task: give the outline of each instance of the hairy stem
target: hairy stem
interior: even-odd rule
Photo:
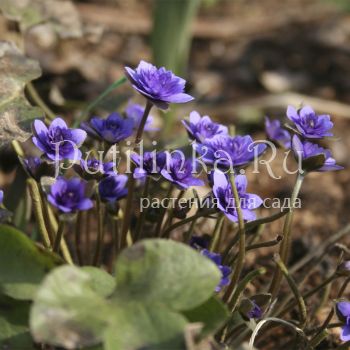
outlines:
[[[280,246],[279,253],[282,261],[284,265],[287,265],[289,254],[291,242],[291,226],[293,219],[294,209],[299,192],[305,176],[299,173],[292,193],[291,200],[291,207],[286,217],[283,228],[283,240]],[[272,281],[270,286],[269,291],[272,295],[272,300],[274,300],[277,296],[282,278],[282,273],[281,269],[277,265],[275,269]]]
[[[140,238],[141,229],[143,228],[143,227],[147,212],[147,208],[144,208],[140,213],[139,220],[138,218],[137,225],[135,231],[134,240],[135,242],[139,240]],[[142,194],[142,198],[148,198],[150,184],[151,182],[151,177],[147,176],[145,181],[144,190]]]
[[[104,237],[103,221],[103,217],[104,213],[103,212],[103,208],[99,194],[97,193],[96,205],[97,211],[97,220],[98,218],[97,227],[98,225],[97,239],[95,253],[93,260],[93,265],[98,267],[99,263],[102,249]]]
[[[125,210],[124,214],[124,218],[121,231],[121,239],[120,243],[121,249],[127,246],[127,234],[129,229],[132,211],[133,198],[134,194],[135,180],[133,175],[135,167],[135,165],[133,162],[131,166],[131,171],[128,177],[128,193],[127,197]],[[149,114],[152,107],[153,106],[151,102],[147,100],[147,102],[142,119],[138,128],[135,140],[134,151],[140,142],[147,119]]]
[[[64,232],[65,224],[63,220],[62,219],[59,223],[58,228],[55,239],[53,247],[53,251],[57,253],[59,249],[60,245]]]

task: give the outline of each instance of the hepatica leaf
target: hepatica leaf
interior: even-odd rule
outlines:
[[[53,271],[44,281],[37,294],[31,312],[30,325],[33,336],[38,341],[71,349],[92,345],[101,339],[104,344],[104,348],[109,350],[160,349],[185,349],[183,332],[186,326],[192,319],[198,322],[202,322],[208,333],[224,320],[226,315],[221,306],[215,305],[216,301],[209,301],[220,278],[220,272],[213,263],[194,250],[182,244],[169,240],[152,239],[140,242],[122,252],[116,264],[116,288],[110,296],[111,289],[110,276],[103,272],[98,276],[97,269],[91,270],[68,266],[61,267]],[[214,315],[203,311],[206,301]],[[215,327],[211,324],[210,318],[215,318]]]
[[[14,140],[25,141],[30,135],[30,125],[33,119],[43,116],[41,109],[31,106],[24,96],[24,90],[25,84],[37,78],[41,75],[41,70],[37,62],[24,56],[14,44],[9,42],[0,41],[0,146],[4,143]]]
[[[0,293],[4,294],[13,298],[23,300],[31,300],[36,291],[38,286],[46,274],[53,268],[63,263],[59,257],[39,248],[26,235],[14,228],[7,225],[0,225]]]
[[[48,24],[61,38],[74,38],[81,37],[83,32],[82,25],[79,14],[77,10],[71,1],[67,0],[2,0],[0,3],[0,8],[5,16],[9,19],[19,22],[21,30],[24,31],[38,24]]]

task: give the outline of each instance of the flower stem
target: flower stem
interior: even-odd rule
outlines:
[[[224,296],[224,300],[228,300],[233,292],[235,288],[241,274],[243,268],[245,257],[245,227],[243,215],[240,204],[240,200],[239,195],[235,181],[235,176],[233,171],[230,175],[230,181],[235,203],[236,211],[237,211],[238,223],[239,250],[238,257],[232,277],[231,282]]]
[[[141,228],[143,228],[144,222],[146,217],[147,209],[148,208],[144,208],[140,213],[139,220],[138,218],[137,225],[135,231],[134,240],[135,242],[139,240],[140,238]],[[142,198],[147,198],[149,193],[149,189],[151,180],[151,177],[147,176],[145,181],[144,190],[142,194]]]
[[[304,299],[299,290],[294,280],[290,275],[285,265],[278,254],[274,255],[274,260],[277,266],[286,279],[294,295],[296,301],[298,305],[299,310],[300,324],[300,329],[304,329],[305,326],[307,321],[307,313]]]
[[[58,228],[55,239],[53,247],[53,251],[57,253],[59,249],[60,245],[64,232],[65,225],[63,220],[62,219],[59,223]]]
[[[134,194],[135,180],[133,176],[135,165],[133,162],[131,165],[131,170],[128,179],[128,193],[126,201],[126,205],[124,214],[124,218],[122,226],[121,235],[120,245],[121,249],[127,246],[127,235],[130,224],[132,210],[133,198]],[[137,133],[135,138],[135,142],[133,150],[135,150],[140,142],[147,119],[151,109],[153,105],[148,99],[147,102],[142,119],[138,128]]]
[[[93,258],[93,266],[98,266],[99,262],[104,239],[103,220],[103,209],[100,197],[98,193],[96,195],[97,198],[96,203],[98,221],[97,223],[98,229],[96,247],[95,254]]]
[[[27,181],[28,186],[33,205],[34,213],[36,220],[38,225],[39,231],[43,239],[44,244],[47,248],[51,249],[51,244],[49,235],[48,231],[46,227],[45,219],[43,213],[43,204],[41,200],[40,193],[38,186],[34,179],[29,178]]]
[[[159,217],[155,231],[155,237],[161,237],[161,230],[164,219],[167,211],[166,208],[160,208],[161,210],[160,217]],[[165,198],[169,198],[174,188],[173,184],[170,184],[170,185],[167,192],[165,196]]]
[[[75,242],[78,264],[81,265],[83,264],[83,259],[81,245],[81,235],[83,219],[83,215],[86,213],[81,211],[77,213],[77,217],[75,225]]]
[[[222,214],[220,214],[215,225],[213,234],[212,235],[212,241],[210,247],[210,251],[212,251],[212,252],[217,250],[219,244],[221,232],[222,232],[222,228],[225,216]]]
[[[287,265],[289,254],[291,242],[291,226],[293,218],[295,204],[302,185],[305,176],[299,173],[297,177],[295,185],[292,193],[291,200],[291,205],[290,210],[286,216],[283,228],[283,240],[280,246],[279,254],[284,265]],[[276,265],[273,278],[270,287],[269,291],[272,295],[272,301],[275,300],[279,290],[282,278],[282,271]]]

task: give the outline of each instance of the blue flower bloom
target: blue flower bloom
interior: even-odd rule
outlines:
[[[34,135],[32,139],[33,143],[44,153],[46,157],[52,160],[62,160],[67,159],[76,160],[81,158],[81,153],[78,149],[82,144],[86,137],[86,131],[79,129],[72,129],[68,128],[66,122],[60,118],[56,118],[50,124],[49,128],[40,120],[35,120],[33,126],[33,131]]]
[[[114,168],[114,162],[103,162],[95,158],[91,158],[87,160],[81,159],[79,164],[74,164],[74,169],[80,176],[86,180],[94,180],[92,179],[98,180],[105,176],[111,175],[115,173]]]
[[[336,303],[336,308],[338,316],[343,323],[344,321],[344,325],[342,328],[340,339],[345,342],[350,341],[350,302],[344,301]]]
[[[221,280],[220,282],[215,289],[216,292],[220,292],[223,287],[228,285],[230,283],[230,279],[229,277],[232,271],[230,267],[225,265],[222,265],[222,259],[220,254],[214,253],[206,249],[202,249],[200,253],[204,256],[205,256],[211,260],[216,264],[219,269],[221,273]]]
[[[122,198],[127,195],[127,186],[126,188],[128,177],[125,175],[110,175],[100,181],[99,186],[99,194],[102,200],[108,202],[113,202]]]
[[[258,306],[254,300],[250,300],[252,304],[252,308],[247,314],[248,318],[251,319],[260,319],[262,317],[263,313],[262,309]]]
[[[292,148],[296,157],[298,158],[301,157],[303,168],[306,161],[311,158],[323,154],[325,157],[325,161],[321,166],[311,169],[304,169],[304,170],[321,172],[330,171],[341,170],[345,168],[336,164],[336,160],[332,156],[330,150],[321,147],[314,143],[307,141],[301,141],[297,135],[294,135],[292,141]]]
[[[126,117],[132,120],[133,120],[134,126],[134,130],[137,130],[141,122],[145,109],[145,107],[135,103],[129,103],[126,108],[125,111]],[[144,129],[145,132],[156,131],[160,129],[153,126],[154,119],[152,115],[148,115]]]
[[[192,248],[197,249],[205,249],[209,248],[209,237],[205,236],[199,236],[193,235],[191,238],[189,243]]]
[[[306,138],[322,138],[326,136],[334,136],[329,130],[333,128],[333,124],[330,120],[330,115],[317,115],[314,111],[310,106],[306,106],[302,108],[298,111],[293,107],[289,106],[287,110],[287,116],[295,125],[298,131]]]
[[[201,117],[199,113],[195,111],[191,111],[189,121],[185,120],[181,121],[187,130],[190,138],[199,142],[203,142],[208,139],[212,138],[217,135],[228,135],[228,128],[218,123],[214,123],[209,116],[205,116]]]
[[[141,156],[135,153],[131,155],[131,158],[136,165],[134,173],[134,178],[138,179],[142,179],[148,176],[152,176],[159,175],[161,171],[164,167],[166,162],[166,157],[167,157],[165,152],[144,152]]]
[[[161,171],[161,175],[166,179],[176,185],[180,189],[186,189],[192,186],[202,186],[205,184],[202,180],[195,177],[193,175],[196,170],[192,159],[184,159],[183,155],[176,152],[174,153],[168,154],[165,166]]]
[[[114,144],[123,140],[129,137],[133,132],[134,123],[132,119],[125,119],[117,113],[111,113],[106,119],[102,119],[97,117],[92,118],[89,123],[85,122],[81,124],[81,127],[88,132],[91,136],[104,141],[110,144]]]
[[[0,206],[3,202],[4,195],[3,190],[0,190]]]
[[[152,103],[161,109],[167,109],[170,103],[184,103],[193,100],[193,97],[185,93],[184,94],[185,80],[175,75],[170,71],[168,71],[163,67],[159,69],[153,65],[144,61],[141,61],[136,69],[132,69],[128,67],[125,67],[126,75],[130,81],[134,89],[144,96]]]
[[[218,135],[201,144],[197,144],[196,147],[197,152],[202,156],[201,158],[206,164],[215,165],[221,168],[226,169],[243,166],[254,160],[254,157],[260,156],[266,149],[266,144],[256,144],[249,135],[245,136],[237,136],[233,137],[226,135]]]
[[[90,209],[93,205],[91,199],[87,198],[86,193],[86,182],[78,178],[66,179],[60,176],[56,181],[51,187],[50,192],[48,195],[48,201],[54,206],[64,213],[69,213],[77,211],[81,211]]]
[[[270,140],[276,142],[284,147],[284,148],[289,149],[291,146],[291,136],[289,132],[285,129],[281,127],[281,123],[279,120],[275,119],[276,120],[271,120],[267,117],[265,117],[265,130],[267,135]]]
[[[231,185],[226,175],[222,171],[215,170],[214,172],[213,179],[214,183],[213,188],[213,192],[214,196],[217,200],[217,205],[218,209],[224,213],[231,221],[236,222],[238,221],[238,217],[236,207],[236,205]],[[240,205],[243,216],[244,219],[248,221],[255,220],[256,214],[252,211],[259,207],[263,202],[261,198],[258,195],[246,193],[247,184],[247,180],[246,176],[242,175],[236,175],[235,180],[240,200]]]

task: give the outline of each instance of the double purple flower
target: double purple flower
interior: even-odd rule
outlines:
[[[310,106],[306,106],[297,111],[294,107],[290,106],[287,109],[287,116],[295,125],[297,129],[303,137],[315,139],[322,138],[326,136],[334,136],[329,130],[333,128],[333,124],[330,120],[330,115],[317,115],[314,111]]]
[[[93,117],[89,123],[85,122],[81,124],[81,127],[88,132],[91,136],[104,141],[110,144],[114,144],[123,140],[129,137],[133,132],[134,123],[132,119],[125,119],[117,113],[111,113],[106,119],[102,119],[98,117]]]
[[[230,277],[229,277],[232,271],[230,267],[225,265],[222,265],[222,259],[220,254],[214,253],[206,249],[204,249],[200,251],[201,254],[206,257],[213,261],[217,266],[219,269],[221,273],[221,279],[219,283],[216,287],[215,290],[216,292],[220,292],[223,287],[228,285],[230,282]]]
[[[102,200],[108,202],[113,202],[122,198],[127,195],[127,186],[126,188],[128,177],[125,175],[120,175],[114,174],[116,175],[111,175],[103,179],[99,183],[99,194]]]
[[[215,165],[225,169],[245,166],[255,158],[261,155],[266,149],[266,144],[256,144],[250,136],[238,136],[232,137],[228,135],[218,135],[208,140],[205,143],[196,145],[196,151],[203,157],[201,157],[206,164]]]
[[[125,109],[125,114],[127,118],[133,120],[134,130],[137,130],[141,122],[145,109],[145,107],[135,103],[130,103],[126,106],[128,107]],[[159,129],[153,126],[154,119],[152,115],[149,115],[147,118],[144,129],[146,132],[159,130]]]
[[[167,153],[166,163],[164,167],[161,171],[161,175],[166,179],[176,185],[180,189],[186,189],[192,186],[203,186],[204,182],[200,179],[193,176],[196,170],[195,167],[194,160],[190,159],[185,159],[182,154],[176,153]]]
[[[341,340],[345,342],[350,341],[350,302],[345,301],[341,301],[336,304],[336,309],[339,319],[344,323],[340,337]]]
[[[285,129],[281,127],[281,123],[278,119],[272,120],[271,120],[267,117],[265,117],[265,130],[267,135],[270,140],[275,142],[287,149],[291,148],[291,136],[289,132]]]
[[[292,141],[292,148],[297,159],[301,158],[303,170],[308,171],[316,171],[321,172],[330,171],[341,170],[344,168],[336,164],[336,160],[332,156],[330,150],[321,147],[314,143],[307,141],[303,141],[296,135],[294,135]],[[324,155],[324,162],[320,163],[312,164],[312,158],[319,156],[320,155]]]
[[[72,129],[68,128],[66,122],[62,119],[58,117],[52,121],[48,129],[46,126],[41,120],[35,120],[33,126],[33,131],[34,135],[32,139],[33,143],[43,152],[44,152],[46,157],[52,160],[62,160],[67,159],[76,160],[81,158],[81,153],[78,149],[82,144],[86,137],[86,131],[79,129]]]
[[[191,111],[189,118],[189,121],[185,120],[181,121],[187,130],[189,137],[194,140],[201,143],[208,139],[210,139],[217,135],[228,135],[228,128],[218,123],[213,122],[209,116],[205,116],[201,117],[199,113],[195,111]]]
[[[48,201],[54,206],[64,213],[69,213],[91,209],[93,205],[92,200],[87,197],[86,192],[86,182],[78,178],[66,179],[60,176],[56,181],[51,187],[50,192],[48,195]]]
[[[164,152],[145,152],[141,155],[135,154],[131,154],[131,158],[137,167],[136,167],[133,175],[135,179],[142,179],[148,176],[152,176],[159,175],[161,171],[164,167],[166,163],[167,158],[167,154]]]
[[[226,175],[222,171],[215,170],[213,176],[213,194],[217,201],[217,205],[218,209],[224,213],[231,221],[236,222],[238,221],[237,206],[235,202],[231,185]],[[240,200],[240,205],[244,220],[250,221],[255,219],[256,215],[253,210],[261,206],[263,202],[259,196],[254,194],[250,194],[246,192],[247,184],[247,180],[246,176],[242,175],[237,175],[235,178],[235,182],[238,192]]]
[[[135,90],[136,90],[160,109],[167,109],[170,103],[185,103],[193,100],[193,97],[185,93],[184,90],[186,81],[183,79],[175,75],[170,71],[166,70],[164,67],[158,68],[151,64],[144,61],[141,61],[136,69],[132,69],[128,67],[125,67],[126,75]]]

